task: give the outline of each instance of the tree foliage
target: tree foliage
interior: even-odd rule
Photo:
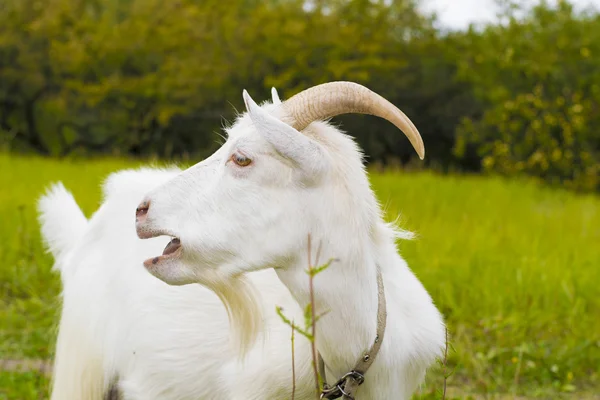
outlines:
[[[34,151],[49,155],[108,153],[170,157],[191,154],[201,158],[216,149],[219,129],[242,108],[241,89],[246,89],[257,99],[268,99],[270,86],[275,86],[284,98],[315,84],[335,80],[351,80],[366,85],[400,107],[416,123],[424,138],[427,151],[426,165],[437,168],[533,175],[579,189],[598,190],[599,134],[596,128],[600,54],[600,32],[597,14],[576,14],[566,1],[555,7],[542,3],[518,19],[509,11],[502,21],[483,30],[447,33],[435,29],[435,20],[420,14],[415,0],[283,0],[255,1],[177,0],[169,2],[153,0],[1,0],[0,5],[0,146],[16,151]],[[408,142],[390,123],[370,116],[353,115],[336,118],[358,141],[372,161],[407,163],[416,158]]]
[[[457,130],[456,154],[461,156],[469,145],[476,147],[484,169],[511,175],[524,173],[577,189],[592,190],[600,188],[600,133],[597,128],[600,122],[600,16],[596,14],[576,15],[571,4],[561,1],[554,9],[543,3],[535,7],[521,20],[515,20],[513,8],[507,15],[509,24],[488,27],[482,34],[470,33],[464,37],[471,51],[460,62],[459,74],[476,88],[477,97],[485,104],[483,114],[476,118],[465,118]]]

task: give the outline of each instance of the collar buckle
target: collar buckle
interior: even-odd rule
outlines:
[[[349,393],[344,390],[349,379],[354,380],[359,387],[365,380],[364,375],[354,370],[347,373],[341,378],[331,387],[325,383],[319,399],[329,399],[327,400],[337,399],[345,395],[349,400],[354,400],[354,397]]]

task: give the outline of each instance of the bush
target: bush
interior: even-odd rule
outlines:
[[[576,15],[571,5],[561,1],[555,9],[541,3],[524,20],[518,20],[511,16],[509,24],[491,27],[481,34],[470,33],[466,38],[471,51],[462,63],[462,78],[476,87],[478,96],[486,105],[480,118],[465,118],[457,130],[457,139],[454,151],[460,157],[465,155],[470,146],[476,149],[483,169],[507,175],[525,174],[538,177],[548,182],[579,190],[600,190],[600,116],[598,112],[600,103],[600,19],[597,14]]]
[[[543,86],[539,86],[531,93],[517,95],[514,100],[507,101],[486,111],[482,119],[478,121],[466,120],[460,128],[456,151],[462,153],[466,143],[476,144],[481,157],[484,170],[497,172],[506,175],[526,174],[537,177],[554,184],[561,184],[569,188],[580,190],[598,190],[600,186],[600,161],[597,150],[600,133],[596,128],[600,121],[596,112],[597,103],[590,99],[586,99],[578,92],[565,97],[544,98]]]

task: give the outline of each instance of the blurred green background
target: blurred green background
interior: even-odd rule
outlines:
[[[25,360],[50,360],[59,308],[59,278],[51,272],[52,258],[41,248],[34,202],[51,181],[63,180],[89,216],[100,203],[99,183],[112,171],[145,163],[176,162],[185,167],[211,154],[220,144],[219,130],[244,108],[241,93],[244,88],[258,101],[270,99],[270,87],[275,86],[283,100],[310,86],[333,80],[351,80],[371,88],[402,109],[418,127],[425,141],[426,159],[420,162],[406,139],[389,122],[370,116],[351,115],[334,118],[365,150],[372,183],[391,221],[401,214],[404,227],[418,232],[419,240],[400,243],[400,249],[447,318],[451,336],[447,398],[600,398],[600,128],[600,12],[577,10],[568,1],[535,2],[497,1],[500,12],[496,20],[482,27],[454,30],[441,27],[437,17],[423,13],[420,1],[330,0],[315,1],[187,0],[0,0],[0,262],[0,399],[46,399],[48,379],[42,371],[14,371]],[[433,370],[417,398],[441,399],[442,367]]]
[[[522,11],[516,3],[504,2],[498,22],[483,29],[447,31],[436,28],[435,18],[419,14],[418,1],[333,0],[329,1],[281,0],[261,1],[137,0],[1,0],[0,5],[0,145],[8,150],[33,151],[45,155],[104,154],[204,157],[216,148],[215,133],[243,107],[241,92],[245,87],[256,99],[268,99],[271,85],[279,89],[283,98],[319,83],[335,80],[354,80],[383,95],[410,115],[423,135],[427,150],[426,166],[441,170],[492,171],[510,175],[526,174],[581,190],[599,190],[599,182],[600,18],[596,13],[576,13],[568,2],[560,1],[558,6],[540,4]],[[351,128],[372,162],[407,164],[416,157],[407,142],[388,122],[364,116],[348,116],[339,119]]]

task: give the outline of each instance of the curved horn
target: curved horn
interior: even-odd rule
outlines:
[[[293,119],[292,126],[300,131],[307,127],[312,121],[327,119],[341,114],[356,113],[373,115],[390,121],[405,134],[415,149],[420,158],[423,159],[425,153],[423,141],[417,129],[411,121],[404,113],[383,97],[358,83],[341,81],[322,84],[305,90],[295,95],[283,102],[282,106]]]

